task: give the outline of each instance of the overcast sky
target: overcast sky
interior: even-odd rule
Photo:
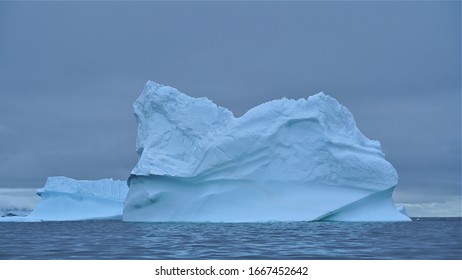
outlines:
[[[297,99],[322,91],[335,98],[352,112],[359,128],[368,138],[380,141],[387,160],[396,168],[400,179],[394,195],[395,203],[407,206],[411,215],[461,215],[461,7],[460,2],[342,2],[195,2],[0,2],[0,190],[33,190],[43,186],[48,176],[62,175],[78,179],[126,179],[137,161],[135,149],[136,125],[131,106],[148,80],[172,86],[191,96],[205,96],[239,116],[254,106],[272,99],[285,97]]]

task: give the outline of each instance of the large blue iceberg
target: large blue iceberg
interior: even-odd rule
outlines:
[[[129,190],[124,206],[123,221],[261,222],[267,221],[409,221],[408,217],[396,210],[392,198],[393,191],[398,182],[398,176],[392,165],[385,160],[379,142],[366,138],[357,128],[352,114],[334,99],[322,93],[317,94],[306,99],[292,100],[286,98],[265,103],[250,110],[238,119],[227,109],[218,106],[206,98],[192,98],[171,87],[158,84],[150,81],[134,104],[134,111],[138,124],[136,148],[140,157],[128,180]]]
[[[126,221],[252,222],[281,221],[410,221],[403,211],[396,210],[392,198],[393,191],[398,182],[397,173],[391,164],[385,160],[379,142],[367,139],[357,128],[352,114],[334,99],[322,93],[300,100],[281,99],[272,101],[255,107],[239,118],[235,118],[231,112],[215,104],[206,98],[192,98],[171,87],[148,82],[143,92],[134,104],[135,117],[138,121],[137,150],[140,157],[127,182],[107,179],[93,181],[87,180],[76,180],[65,177],[49,177],[44,187],[36,192],[42,199],[28,217],[4,217],[0,221],[59,221],[101,219],[122,219]]]

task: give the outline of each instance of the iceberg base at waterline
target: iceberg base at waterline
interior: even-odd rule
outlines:
[[[261,222],[286,221],[409,221],[410,219],[396,210],[391,195],[394,188],[389,188],[378,192],[352,187],[328,185],[279,182],[268,182],[260,183],[247,181],[235,182],[231,181],[197,182],[188,182],[183,179],[166,178],[152,176],[148,177],[138,177],[130,179],[130,191],[125,204],[123,221],[165,222],[169,221],[206,222]]]

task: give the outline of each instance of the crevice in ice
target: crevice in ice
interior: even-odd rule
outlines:
[[[408,217],[402,213],[396,210],[391,196],[395,187],[392,187],[381,191],[373,193],[337,209],[321,216],[314,220],[319,221],[394,221],[411,221]]]

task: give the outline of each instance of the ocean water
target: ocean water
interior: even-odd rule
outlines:
[[[43,222],[39,223],[0,223],[0,259],[193,259],[462,259],[462,224],[460,218],[422,218],[411,222],[385,223],[313,222],[241,223],[127,223],[116,221]]]

